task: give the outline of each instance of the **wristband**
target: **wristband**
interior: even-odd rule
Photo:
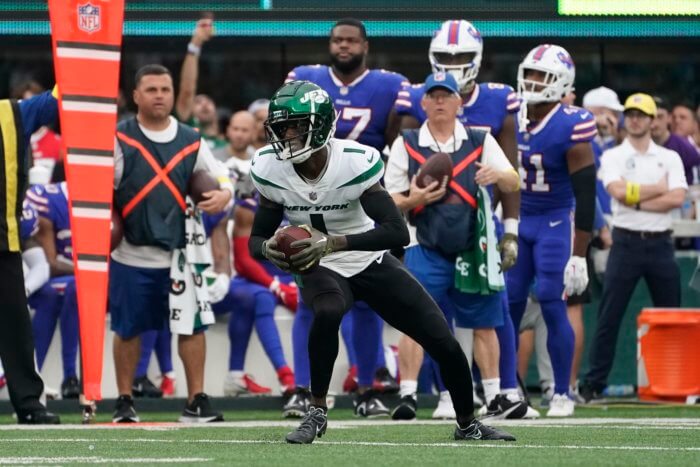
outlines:
[[[201,47],[198,46],[190,42],[187,47],[187,49],[188,53],[196,56],[199,57],[201,53]]]
[[[640,183],[626,182],[626,188],[625,203],[630,206],[634,205],[640,202]]]
[[[518,219],[512,218],[507,218],[503,220],[504,228],[504,232],[507,233],[512,234],[516,236],[518,235],[519,221]]]

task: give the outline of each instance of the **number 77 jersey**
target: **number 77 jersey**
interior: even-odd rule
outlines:
[[[290,71],[285,81],[300,80],[309,81],[319,86],[328,93],[338,113],[335,138],[353,140],[372,147],[381,152],[389,142],[385,141],[385,134],[390,113],[401,89],[409,84],[407,79],[402,75],[384,70],[367,70],[350,84],[344,85],[335,75],[330,67],[323,65],[314,65],[310,66],[299,66]]]
[[[567,154],[570,148],[579,143],[590,143],[597,133],[594,116],[585,109],[558,103],[542,120],[535,125],[526,129],[517,128],[517,137],[520,175],[521,179],[521,215],[537,215],[556,210],[573,208],[575,203],[568,167]]]

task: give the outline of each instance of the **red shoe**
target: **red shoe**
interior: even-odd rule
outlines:
[[[357,367],[358,366],[354,365],[349,368],[348,373],[343,383],[343,391],[347,393],[352,393],[357,391],[358,387],[357,371]]]
[[[5,375],[1,375],[0,378],[0,390],[4,388],[5,387],[7,383]]]
[[[163,394],[163,397],[175,397],[175,386],[176,380],[166,375],[163,375],[161,383],[160,388]]]
[[[262,386],[255,382],[253,378],[250,375],[246,374],[241,378],[233,378],[229,372],[224,382],[224,396],[233,397],[240,395],[266,395],[272,392],[271,388]]]
[[[292,395],[295,391],[295,383],[294,374],[291,369],[287,366],[282,366],[277,372],[278,380],[280,384],[280,389],[283,396],[288,397]]]

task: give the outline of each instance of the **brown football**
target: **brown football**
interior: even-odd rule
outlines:
[[[204,200],[203,193],[210,191],[219,189],[219,183],[208,173],[204,171],[197,171],[191,175],[188,186],[188,194],[196,204]]]
[[[445,176],[448,178],[448,184],[452,177],[453,166],[450,154],[439,152],[432,155],[423,163],[418,172],[416,182],[420,188],[424,188],[435,181],[441,182]]]
[[[124,230],[123,229],[123,222],[121,217],[117,209],[113,206],[111,217],[111,221],[110,225],[111,229],[110,246],[110,250],[112,251],[117,248],[123,237]]]
[[[291,256],[303,250],[303,248],[295,248],[291,247],[291,244],[296,241],[305,239],[311,237],[311,234],[303,228],[296,226],[289,225],[277,231],[275,235],[275,239],[277,243],[277,249],[283,253],[284,253],[288,262]],[[292,271],[299,273],[303,271]]]

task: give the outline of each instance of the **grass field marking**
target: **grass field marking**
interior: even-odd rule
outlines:
[[[375,447],[437,447],[460,448],[495,448],[518,449],[544,449],[553,450],[557,449],[574,450],[610,450],[633,451],[685,451],[700,452],[700,447],[635,446],[608,446],[580,445],[545,445],[493,442],[482,443],[465,441],[460,442],[431,443],[364,441],[329,441],[317,440],[314,444],[331,445],[339,445]],[[209,439],[191,440],[168,440],[148,438],[118,439],[75,439],[71,438],[53,439],[49,438],[39,439],[26,438],[28,439],[0,439],[0,443],[5,442],[13,443],[24,442],[83,443],[101,443],[109,442],[127,444],[149,443],[178,444],[235,444],[239,445],[252,444],[287,444],[282,440],[250,440],[228,439],[215,440]]]
[[[94,456],[82,457],[84,456],[64,457],[43,457],[33,456],[31,457],[0,457],[0,465],[9,464],[15,465],[20,464],[54,464],[69,463],[102,464],[127,463],[184,463],[207,462],[213,461],[213,458],[112,458],[107,458]]]
[[[299,420],[253,420],[249,421],[225,422],[201,424],[184,424],[173,422],[157,422],[130,424],[101,423],[89,425],[74,424],[54,425],[0,425],[0,432],[23,430],[35,431],[54,430],[90,430],[99,429],[116,430],[125,429],[149,431],[164,431],[188,429],[215,428],[264,428],[277,427],[292,428],[298,426]],[[558,428],[588,426],[593,427],[608,428],[646,429],[669,427],[673,429],[692,429],[700,426],[700,418],[597,418],[542,419],[526,420],[500,420],[486,422],[495,426]],[[345,429],[372,426],[406,426],[435,425],[454,426],[455,422],[448,420],[416,420],[412,421],[376,420],[359,419],[355,420],[336,420],[330,419],[329,426],[333,429]]]

